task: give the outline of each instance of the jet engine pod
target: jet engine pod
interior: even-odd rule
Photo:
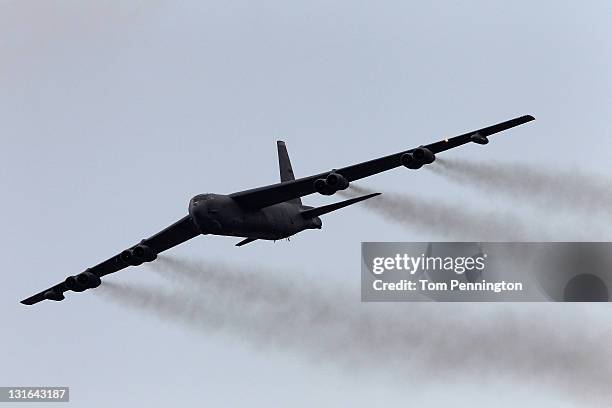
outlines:
[[[96,288],[101,284],[101,278],[91,272],[85,271],[76,276],[76,280],[79,285],[83,286],[87,289]]]
[[[434,153],[430,150],[426,148],[421,146],[421,147],[414,149],[412,153],[415,159],[416,159],[423,164],[430,164],[434,162],[435,161],[435,157]]]
[[[142,261],[134,255],[133,250],[131,249],[127,249],[123,251],[122,251],[120,255],[119,256],[122,261],[131,266],[136,266],[140,265],[144,261]]]
[[[141,243],[132,248],[132,253],[134,257],[143,262],[150,262],[156,259],[157,255],[151,248]]]
[[[424,147],[420,147],[415,149],[410,152],[404,153],[401,157],[401,164],[410,169],[420,169],[423,165],[432,163],[435,159],[434,153],[430,150]]]
[[[70,290],[71,290],[75,292],[82,292],[89,288],[78,281],[77,276],[68,276],[64,282],[66,287]]]
[[[131,266],[136,266],[140,265],[144,262],[150,262],[156,259],[157,255],[150,247],[146,245],[141,242],[141,243],[129,249],[125,250],[119,255],[121,260]]]
[[[315,190],[319,193],[323,195],[333,195],[337,190],[328,184],[326,180],[321,178],[322,179],[319,179],[315,180],[314,185]]]
[[[403,165],[407,168],[412,169],[418,169],[422,167],[423,163],[417,160],[412,153],[406,153],[401,156],[401,160],[402,164]]]
[[[489,143],[489,141],[487,137],[478,133],[474,133],[470,138],[472,142],[483,145],[485,145]]]
[[[314,185],[315,190],[319,193],[323,195],[332,195],[339,190],[343,190],[348,188],[349,184],[348,180],[342,175],[338,173],[333,169],[326,177],[315,180]]]
[[[325,180],[328,186],[329,186],[336,190],[343,190],[349,187],[349,183],[344,176],[335,172],[331,172],[326,178]]]
[[[44,298],[48,300],[59,301],[64,300],[65,298],[62,292],[57,291],[53,290],[48,291],[44,293]]]

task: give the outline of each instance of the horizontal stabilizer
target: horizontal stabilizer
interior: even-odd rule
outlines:
[[[373,193],[370,194],[350,199],[336,203],[316,208],[314,208],[302,211],[301,214],[304,218],[313,218],[345,207],[364,200],[380,195],[382,193]]]
[[[256,238],[247,238],[243,240],[236,244],[236,246],[242,246],[252,242],[258,239]]]

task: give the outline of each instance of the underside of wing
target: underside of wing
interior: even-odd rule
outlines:
[[[298,179],[279,183],[235,193],[230,196],[244,207],[253,208],[261,208],[318,192],[327,195],[335,193],[334,189],[325,189],[324,183],[327,177],[333,174],[335,179],[340,180],[341,185],[348,186],[348,182],[357,180],[404,165],[408,167],[407,163],[402,159],[407,153],[424,152],[435,154],[469,143],[486,144],[489,136],[534,120],[534,116],[526,115],[454,137],[441,140],[433,143],[353,165]]]
[[[70,276],[64,281],[21,301],[24,305],[32,305],[46,299],[51,300],[64,300],[64,292],[71,290],[79,292],[99,286],[101,282],[101,277],[121,270],[131,266],[137,266],[143,263],[155,260],[158,254],[200,234],[198,229],[192,221],[190,216],[186,216],[169,227],[112,257],[92,267],[77,275]]]

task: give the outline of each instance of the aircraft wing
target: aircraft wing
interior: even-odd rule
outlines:
[[[314,185],[317,179],[325,178],[331,171],[302,178],[235,193],[230,195],[235,200],[243,206],[251,208],[261,208],[311,194],[317,191]],[[426,148],[435,154],[472,142],[483,144],[487,143],[489,136],[534,120],[534,116],[526,115],[450,138],[441,140],[421,147]],[[342,176],[349,182],[357,180],[398,167],[402,165],[401,157],[406,153],[412,153],[417,148],[414,148],[335,170],[333,171]]]
[[[21,301],[24,305],[32,305],[46,299],[57,300],[62,300],[64,291],[72,290],[81,291],[100,285],[100,277],[125,269],[125,268],[154,260],[158,254],[200,234],[197,228],[188,215],[180,220],[149,238],[143,240],[138,244],[88,269],[81,274],[77,275]],[[72,288],[68,286],[72,284]]]

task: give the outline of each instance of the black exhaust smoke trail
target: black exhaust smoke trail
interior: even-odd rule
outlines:
[[[208,335],[214,332],[234,335],[261,348],[284,351],[297,351],[322,361],[377,370],[400,380],[414,381],[416,372],[419,379],[466,376],[519,379],[525,383],[552,386],[574,398],[595,403],[612,400],[612,394],[609,390],[610,366],[609,333],[595,333],[585,318],[569,332],[562,331],[567,314],[560,316],[558,307],[550,316],[531,308],[512,310],[502,305],[481,311],[479,316],[460,315],[458,305],[435,304],[435,308],[444,308],[444,312],[432,314],[432,304],[362,304],[355,294],[305,281],[298,274],[274,273],[264,270],[255,273],[238,267],[162,256],[154,264],[157,273],[173,281],[172,287],[163,288],[105,282],[99,293],[114,301],[173,323],[179,323]]]
[[[438,160],[425,168],[450,180],[473,188],[502,193],[513,199],[517,199],[522,202],[549,205],[546,210],[563,208],[568,209],[582,209],[590,212],[595,211],[609,214],[612,207],[612,180],[605,177],[586,173],[578,170],[556,169],[548,169],[534,165],[521,163],[488,163],[446,158]]]
[[[535,224],[516,217],[509,213],[474,209],[468,208],[464,205],[453,205],[430,199],[425,200],[416,196],[388,192],[384,192],[381,196],[375,199],[364,201],[361,205],[378,214],[392,222],[411,229],[418,228],[429,232],[448,237],[468,241],[509,241],[545,239],[549,236],[540,229],[536,229]],[[375,191],[368,188],[352,183],[349,189],[338,193],[346,197],[353,196],[352,192],[360,194],[368,194]]]

